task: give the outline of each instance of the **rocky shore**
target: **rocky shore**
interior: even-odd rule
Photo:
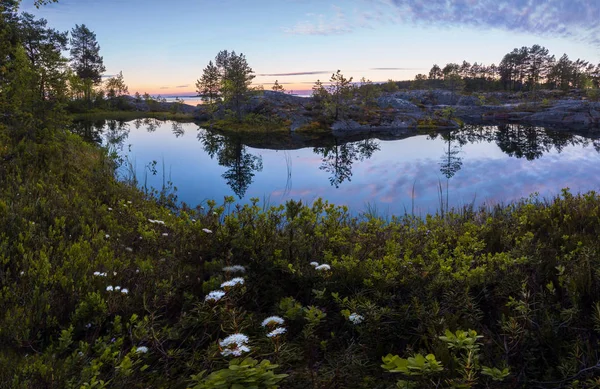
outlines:
[[[470,123],[495,122],[501,121],[545,126],[587,128],[594,129],[600,127],[600,102],[589,101],[576,93],[569,95],[555,96],[548,92],[541,91],[533,98],[525,94],[496,92],[482,93],[465,96],[442,90],[413,90],[386,94],[377,98],[374,105],[369,109],[368,115],[364,114],[364,108],[358,105],[350,105],[346,118],[327,124],[333,132],[364,131],[397,131],[420,128],[458,128],[463,122]],[[290,123],[290,130],[294,131],[309,128],[318,120],[313,99],[295,96],[278,92],[267,91],[252,97],[244,107],[244,112],[262,115],[275,116]],[[195,107],[189,105],[172,103],[157,103],[151,108],[167,111],[177,110],[182,113],[191,115],[198,121],[208,120],[209,116],[201,104]],[[150,109],[145,102],[131,102],[135,110],[145,111]],[[216,112],[216,117],[223,117],[225,110],[221,109]],[[448,118],[448,111],[452,111],[452,117]]]

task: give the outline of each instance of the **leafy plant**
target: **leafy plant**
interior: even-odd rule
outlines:
[[[191,389],[275,389],[279,387],[278,383],[288,376],[285,374],[275,374],[274,370],[279,366],[271,364],[267,359],[260,362],[251,358],[231,360],[228,368],[222,369],[211,373],[205,377],[205,372],[192,376],[193,385]]]

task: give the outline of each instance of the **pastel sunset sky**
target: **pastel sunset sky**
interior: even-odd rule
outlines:
[[[23,0],[21,9],[47,19],[50,26],[62,31],[71,30],[75,24],[84,24],[96,33],[108,76],[122,71],[131,94],[135,92],[168,95],[194,95],[196,81],[209,61],[221,50],[233,50],[244,53],[256,75],[255,84],[262,84],[267,90],[276,79],[289,91],[309,90],[317,79],[328,80],[332,72],[338,69],[357,80],[364,76],[374,81],[413,79],[417,73],[427,73],[433,64],[466,61],[497,65],[504,55],[516,47],[538,44],[545,46],[558,58],[566,52],[572,60],[581,58],[596,64],[600,62],[600,0],[258,0],[63,0],[38,10],[32,5],[34,0]]]

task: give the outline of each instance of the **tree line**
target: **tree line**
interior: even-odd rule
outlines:
[[[0,6],[0,115],[14,123],[33,122],[47,126],[51,122],[58,124],[64,121],[66,113],[69,109],[77,108],[88,109],[98,102],[104,102],[107,98],[114,98],[129,93],[122,72],[112,77],[102,78],[106,70],[95,33],[84,24],[76,24],[71,31],[63,32],[49,27],[46,19],[38,18],[28,12],[18,13],[19,0],[6,0]],[[44,4],[48,1],[39,1],[37,5]],[[62,53],[69,52],[68,58]]]
[[[466,61],[461,64],[455,63],[448,63],[444,67],[434,64],[427,75],[419,73],[411,84],[415,87],[432,86],[443,86],[453,82],[459,83],[461,88],[472,91],[480,90],[535,91],[542,88],[547,89],[595,89],[600,88],[600,63],[596,65],[583,59],[571,60],[568,55],[564,54],[558,59],[544,47],[536,44],[530,47],[515,48],[504,56],[498,65],[494,64],[488,65],[476,62],[472,64]]]

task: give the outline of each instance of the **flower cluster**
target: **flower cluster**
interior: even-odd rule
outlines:
[[[266,336],[270,338],[276,338],[281,335],[287,332],[286,328],[279,326],[284,324],[284,319],[278,316],[270,316],[263,320],[261,325],[267,329],[271,330]]]
[[[287,332],[286,328],[280,327],[279,327],[274,330],[268,333],[266,336],[270,338],[278,337],[278,336],[283,334]]]
[[[245,267],[244,267],[240,265],[235,265],[231,266],[227,266],[222,269],[225,272],[235,273],[237,272],[241,273],[245,273],[246,270]]]
[[[278,316],[271,316],[265,319],[264,319],[261,325],[264,327],[275,326],[284,324],[284,319]]]
[[[361,324],[364,320],[364,318],[363,316],[356,313],[353,313],[349,315],[348,320],[351,322],[355,325]]]
[[[237,357],[241,356],[245,352],[251,351],[247,344],[249,340],[247,336],[241,333],[237,333],[227,337],[219,342],[221,348],[221,355],[226,356],[232,355]]]
[[[222,297],[224,297],[226,293],[224,291],[220,290],[213,290],[215,291],[211,291],[206,297],[205,295],[205,301],[210,301],[215,302],[219,301]]]
[[[237,285],[243,285],[245,281],[244,282],[244,278],[240,277],[237,277],[225,282],[224,281],[221,285],[221,288],[231,288],[236,286]]]
[[[322,264],[320,265],[315,267],[315,270],[320,271],[329,271],[331,269],[330,265],[326,264]]]
[[[97,271],[93,273],[94,276],[98,276],[105,277],[107,276],[107,273],[105,272],[99,272]]]
[[[203,228],[202,231],[206,233],[211,234],[213,233],[213,231],[207,228]]]
[[[123,294],[128,294],[129,292],[127,288],[121,288],[121,286],[114,286],[110,285],[106,287],[106,291],[113,292],[113,291],[117,292],[119,291]]]
[[[137,347],[135,352],[138,353],[147,353],[149,349],[147,348],[149,347],[143,346],[139,346],[141,347]]]

